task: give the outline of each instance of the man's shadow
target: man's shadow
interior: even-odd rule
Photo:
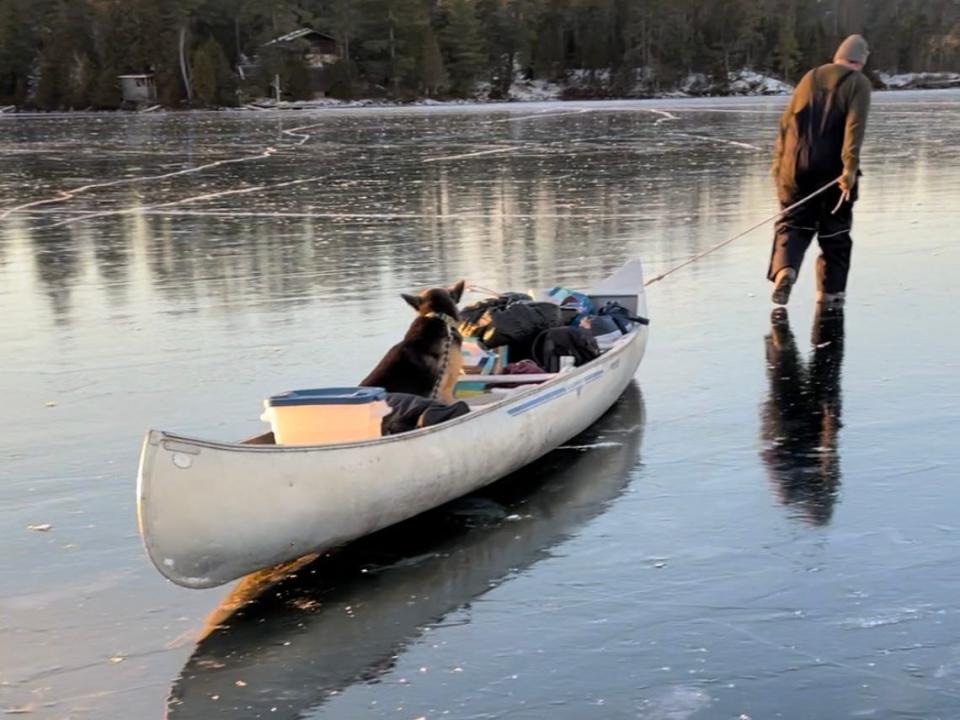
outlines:
[[[842,309],[818,310],[814,319],[811,339],[813,347],[811,356],[805,364],[801,358],[784,308],[776,308],[771,317],[771,329],[765,340],[769,394],[762,408],[761,434],[763,442],[762,458],[770,477],[774,491],[781,502],[794,510],[797,518],[813,525],[826,525],[831,519],[840,484],[841,473],[837,437],[841,424],[841,392],[840,387],[844,340],[844,319]]]

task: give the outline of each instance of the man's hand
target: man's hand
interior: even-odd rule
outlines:
[[[850,193],[857,181],[856,173],[852,173],[848,171],[844,171],[839,181],[839,186],[843,195],[849,197]]]
[[[857,177],[855,173],[851,173],[845,170],[839,179],[840,197],[836,205],[831,214],[836,214],[844,203],[850,201],[852,188],[856,185]]]

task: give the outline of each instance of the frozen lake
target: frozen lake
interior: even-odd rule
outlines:
[[[813,247],[790,305],[791,331],[771,332],[766,265],[771,231],[765,228],[650,288],[651,341],[635,387],[591,433],[505,484],[361,543],[263,594],[248,586],[189,592],[163,581],[139,546],[134,495],[139,444],[148,426],[230,441],[260,432],[261,398],[289,388],[356,383],[401,334],[412,316],[397,294],[460,278],[498,289],[587,284],[636,255],[652,275],[775,212],[768,159],[783,98],[551,104],[276,113],[0,116],[0,385],[6,406],[0,450],[0,710],[53,718],[202,718],[646,718],[956,718],[960,713],[960,487],[957,483],[960,346],[952,307],[960,258],[960,91],[875,94],[854,231],[853,267],[845,318],[822,324],[813,316]]]

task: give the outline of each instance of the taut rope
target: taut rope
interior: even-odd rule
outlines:
[[[766,218],[736,235],[721,242],[695,255],[687,260],[652,278],[645,283],[643,287],[647,287],[663,279],[677,271],[709,255],[765,225],[778,219],[824,192],[839,182],[839,177],[793,204]],[[841,202],[845,199],[841,196]],[[840,204],[838,203],[837,210]]]
[[[677,265],[645,282],[644,288],[664,279],[675,272],[709,255],[767,224],[773,222],[828,190],[839,182],[841,178],[839,177],[821,187],[793,204],[762,220],[734,236],[727,239],[697,254]],[[498,297],[499,292],[477,285],[472,284],[467,286],[469,290]],[[849,200],[849,192],[844,192],[841,196],[836,206],[832,212],[836,213],[844,201]]]

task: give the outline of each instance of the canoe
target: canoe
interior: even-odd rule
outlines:
[[[473,398],[471,413],[441,424],[401,434],[348,443],[305,446],[276,446],[269,434],[238,443],[214,442],[157,430],[148,430],[142,446],[137,487],[138,524],[147,553],[161,574],[184,588],[212,588],[254,572],[346,544],[477,490],[531,463],[590,427],[617,401],[636,373],[647,343],[648,325],[637,325],[594,361],[549,376],[542,382]],[[598,304],[614,299],[639,316],[648,317],[641,264],[633,260],[586,292]]]
[[[329,700],[352,685],[380,681],[400,662],[399,657],[438,625],[463,621],[457,613],[511,578],[526,573],[540,561],[564,553],[560,548],[612,505],[632,481],[642,447],[644,420],[643,397],[633,382],[613,408],[585,432],[552,453],[492,487],[355,543],[281,578],[275,573],[254,573],[239,582],[208,616],[194,651],[171,688],[166,718],[184,720],[258,716],[288,720],[313,716]]]

